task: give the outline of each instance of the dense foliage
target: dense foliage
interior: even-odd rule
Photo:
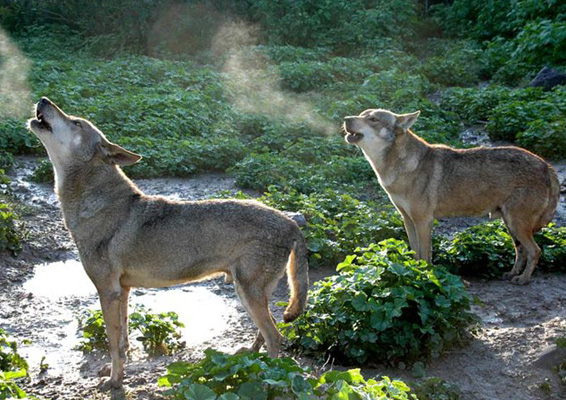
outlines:
[[[404,242],[391,239],[360,250],[354,255],[348,256],[337,268],[339,274],[316,282],[310,296],[306,312],[291,324],[283,325],[284,331],[292,346],[311,354],[327,354],[341,361],[363,363],[369,360],[373,362],[392,362],[400,360],[412,360],[438,356],[446,348],[465,339],[474,318],[469,312],[471,297],[466,291],[460,278],[453,275],[440,268],[434,269],[423,261],[416,261]]]
[[[284,210],[298,211],[304,215],[307,224],[303,231],[307,240],[307,245],[310,252],[309,266],[314,267],[319,265],[334,266],[355,250],[359,246],[367,246],[378,241],[389,238],[406,239],[406,235],[400,215],[392,210],[391,206],[386,206],[386,210],[380,211],[378,203],[371,201],[360,201],[347,194],[338,194],[330,190],[319,193],[313,193],[309,195],[301,194],[295,191],[283,192],[272,187],[260,200],[271,206]]]
[[[455,35],[470,37],[484,44],[487,48],[486,59],[495,78],[506,83],[516,83],[533,76],[537,70],[546,65],[561,66],[566,59],[566,4],[560,0],[495,0],[491,1],[475,0],[455,0],[451,6],[438,6],[436,12],[437,21],[446,31]]]
[[[498,86],[478,90],[469,88],[450,89],[443,94],[441,104],[448,110],[458,113],[463,124],[473,124],[486,123],[487,132],[492,140],[513,142],[542,156],[557,159],[563,158],[566,154],[566,135],[564,135],[564,126],[566,119],[566,91],[563,85],[545,93],[539,88],[512,89]]]
[[[160,385],[172,387],[168,392],[168,397],[178,400],[204,399],[209,400],[223,400],[252,399],[257,400],[280,399],[350,399],[355,400],[372,399],[395,400],[417,400],[416,396],[410,393],[410,388],[402,382],[383,377],[379,379],[365,379],[358,369],[345,371],[329,371],[316,378],[308,369],[300,366],[291,358],[281,358],[275,359],[257,353],[229,355],[209,349],[205,351],[205,358],[197,363],[177,362],[169,365],[166,375],[159,381]]]

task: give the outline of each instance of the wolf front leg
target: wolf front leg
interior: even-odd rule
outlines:
[[[415,252],[415,256],[418,260],[418,240],[416,228],[414,223],[409,214],[402,208],[397,206],[398,211],[401,213],[408,238],[411,249]]]
[[[417,259],[421,259],[426,261],[431,264],[432,260],[432,245],[431,240],[434,218],[427,218],[420,220],[414,220],[415,227],[416,231],[418,244],[417,255]]]
[[[123,384],[124,372],[124,365],[126,361],[127,341],[127,336],[123,336],[127,329],[123,324],[127,322],[127,305],[129,288],[122,288],[117,280],[116,284],[105,286],[99,293],[100,301],[108,338],[111,361],[111,371],[110,378],[102,383],[99,387],[102,391],[121,388]],[[122,306],[125,301],[126,306]],[[126,316],[122,316],[125,312]]]

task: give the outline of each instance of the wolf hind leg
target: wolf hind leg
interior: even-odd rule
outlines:
[[[518,275],[524,270],[527,262],[527,256],[525,248],[521,243],[515,236],[515,235],[510,232],[510,236],[512,237],[515,251],[515,262],[511,271],[507,272],[503,274],[503,279],[509,280]]]
[[[248,347],[243,347],[238,350],[237,353],[246,352],[259,352],[262,347],[265,343],[265,340],[260,330],[258,330],[256,338],[254,342],[251,347],[247,348]],[[271,313],[272,322],[276,325],[277,323],[275,319]]]
[[[232,274],[237,295],[254,323],[258,327],[259,331],[254,343],[250,349],[240,349],[240,351],[247,350],[258,351],[265,342],[270,357],[277,357],[283,338],[276,327],[275,320],[270,311],[269,306],[269,299],[271,295],[285,271],[286,260],[284,256],[278,260],[277,254],[270,254],[275,256],[276,261],[276,265],[282,264],[280,268],[273,268],[267,267],[264,257],[250,257],[246,260],[241,260],[232,269]]]
[[[537,264],[541,253],[541,248],[535,243],[533,235],[536,224],[535,220],[538,220],[538,216],[534,213],[530,214],[524,213],[519,216],[513,215],[507,211],[504,216],[504,220],[510,233],[514,240],[516,252],[516,259],[512,270],[503,276],[511,278],[511,282],[515,284],[523,285],[528,283]]]

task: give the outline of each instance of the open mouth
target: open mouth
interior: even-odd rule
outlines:
[[[36,110],[36,117],[38,124],[39,127],[44,130],[48,130],[48,131],[52,132],[52,128],[50,124],[46,121],[43,114],[40,110]]]
[[[354,132],[350,131],[351,132],[347,132],[345,139],[347,142],[353,144],[358,142],[362,139],[364,135],[363,134],[358,132]]]

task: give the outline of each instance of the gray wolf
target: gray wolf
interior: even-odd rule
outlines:
[[[489,215],[493,218],[502,217],[514,242],[516,256],[514,266],[504,277],[516,284],[528,283],[538,261],[541,251],[533,239],[533,234],[549,223],[554,215],[559,198],[559,181],[553,168],[541,158],[523,149],[511,146],[487,148],[456,149],[442,145],[431,145],[409,130],[421,112],[399,115],[383,109],[367,109],[357,116],[344,117],[345,142],[357,145],[362,151],[374,170],[380,183],[403,218],[410,245],[416,254],[416,258],[431,262],[431,237],[434,219],[444,217]]]
[[[297,224],[280,212],[254,201],[220,200],[196,201],[174,201],[158,196],[146,196],[123,172],[120,167],[138,162],[142,157],[111,142],[89,121],[66,114],[49,99],[43,98],[36,104],[35,117],[28,121],[28,127],[42,142],[54,166],[55,190],[61,206],[65,224],[77,246],[84,269],[96,287],[106,325],[112,362],[110,378],[101,385],[102,389],[122,388],[126,355],[129,344],[127,331],[128,317],[127,305],[130,287],[163,287],[201,279],[216,274],[225,274],[227,280],[232,280],[239,298],[259,330],[256,340],[249,350],[258,351],[265,342],[269,356],[277,357],[282,339],[269,309],[268,300],[281,277],[287,272],[291,293],[290,302],[284,313],[284,321],[293,321],[303,310],[307,299],[308,285],[307,248]]]

